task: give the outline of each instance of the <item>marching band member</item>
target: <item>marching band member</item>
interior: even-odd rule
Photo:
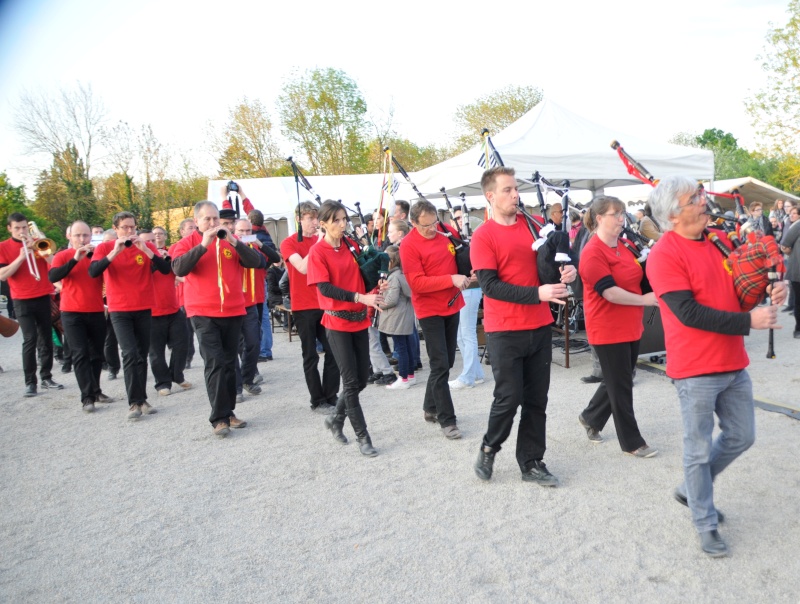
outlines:
[[[62,385],[52,380],[53,353],[51,310],[51,295],[54,291],[54,287],[46,277],[49,266],[48,261],[34,252],[31,248],[33,240],[29,232],[29,225],[26,217],[20,213],[13,213],[8,216],[7,228],[12,237],[0,243],[0,281],[8,281],[16,315],[23,335],[22,358],[26,387],[24,397],[32,397],[37,395],[37,381],[36,377],[37,361],[37,345],[41,348],[41,359],[40,377],[42,387],[46,389],[63,389]]]
[[[437,229],[438,222],[436,208],[427,200],[415,202],[411,209],[411,221],[414,228],[403,240],[400,250],[401,264],[412,293],[412,304],[423,334],[430,362],[430,373],[427,383],[423,406],[425,420],[431,423],[438,422],[445,437],[452,440],[461,438],[448,381],[450,368],[454,365],[460,311],[464,304],[463,296],[458,295],[455,303],[448,305],[455,295],[468,286],[471,278],[457,273],[455,251],[449,239]]]
[[[240,268],[258,268],[263,266],[263,257],[233,236],[232,232],[220,227],[220,218],[216,205],[209,201],[201,201],[194,206],[194,216],[197,230],[172,246],[172,267],[177,277],[184,277],[184,303],[198,338],[200,352],[205,364],[204,376],[211,409],[210,421],[214,434],[221,437],[227,436],[232,428],[245,428],[246,422],[235,417],[236,395],[236,376],[235,363],[243,319],[246,314],[242,289],[242,274]]]
[[[786,290],[783,283],[773,285],[770,294],[772,304],[743,313],[730,275],[724,266],[722,255],[702,234],[708,222],[705,193],[692,178],[682,176],[670,176],[661,180],[651,193],[648,201],[654,216],[665,232],[648,257],[647,275],[661,306],[667,356],[667,373],[676,387],[682,414],[684,482],[674,492],[675,499],[690,508],[695,527],[699,534],[702,550],[711,557],[727,556],[728,548],[717,529],[722,517],[713,502],[713,482],[724,469],[752,445],[755,439],[755,423],[752,384],[746,368],[749,363],[743,339],[752,329],[777,329],[777,306],[785,300]],[[715,412],[719,419],[720,434],[713,438]]]
[[[123,371],[129,408],[128,420],[137,420],[142,414],[151,415],[157,411],[147,401],[147,363],[150,341],[153,282],[151,272],[151,263],[163,274],[169,273],[169,263],[161,257],[154,245],[139,238],[136,232],[136,218],[131,212],[118,212],[113,219],[113,226],[118,238],[114,241],[104,242],[96,247],[89,268],[89,274],[93,277],[104,276],[106,287],[106,298],[112,325],[122,352]]]
[[[366,294],[364,280],[357,263],[347,246],[342,240],[347,222],[347,211],[341,203],[329,200],[323,203],[319,211],[319,221],[325,237],[312,246],[308,254],[307,271],[308,284],[317,286],[319,307],[324,310],[322,321],[327,330],[327,338],[339,369],[343,385],[343,392],[339,397],[334,412],[325,419],[325,426],[330,429],[337,441],[346,444],[347,440],[342,431],[346,414],[355,432],[361,453],[366,456],[377,456],[377,450],[373,447],[359,399],[359,393],[366,387],[369,370],[369,346],[367,329],[370,323],[366,306],[377,308],[383,297],[379,294]]]
[[[71,225],[70,247],[55,255],[48,276],[52,283],[61,282],[61,321],[66,337],[70,343],[72,364],[81,395],[82,410],[88,413],[95,411],[95,403],[109,403],[112,399],[101,392],[100,377],[102,370],[104,341],[106,336],[106,323],[103,298],[103,279],[89,276],[90,256],[94,248],[91,242],[91,234],[88,224],[79,220]]]
[[[157,393],[161,396],[168,396],[171,392],[172,384],[178,384],[182,390],[189,390],[193,385],[186,380],[184,374],[188,344],[188,334],[185,328],[186,317],[180,306],[177,293],[176,278],[171,269],[166,274],[153,270],[152,274],[153,284],[153,304],[151,318],[151,335],[148,355]],[[155,246],[160,256],[169,263],[170,259],[166,246],[166,231],[161,227],[156,227],[150,232],[140,232],[140,238]],[[169,365],[166,360],[166,347],[171,349]]]
[[[316,205],[310,202],[302,202],[297,209],[299,226],[302,233],[302,241],[298,241],[296,236],[287,237],[281,243],[281,253],[285,260],[289,278],[292,319],[300,338],[305,380],[310,397],[311,410],[330,413],[336,405],[340,379],[340,373],[326,335],[326,330],[323,324],[323,311],[320,307],[316,286],[309,284],[307,280],[309,252],[322,236],[319,230],[318,209]],[[321,343],[325,352],[322,377],[318,369],[319,357],[316,347],[317,340]]]
[[[596,351],[605,379],[600,384],[591,400],[578,419],[592,442],[602,442],[601,432],[612,415],[618,440],[623,451],[640,458],[648,458],[656,455],[657,451],[647,445],[640,433],[633,409],[633,373],[639,353],[639,343],[643,330],[643,306],[657,306],[656,296],[652,292],[642,295],[643,270],[632,251],[618,239],[625,220],[625,207],[623,202],[614,197],[600,196],[595,198],[584,219],[586,228],[596,232],[581,252],[580,273],[584,286],[584,307],[587,333],[589,341]]]
[[[546,412],[550,382],[552,313],[547,302],[563,304],[568,295],[566,284],[574,281],[577,272],[572,265],[561,269],[561,283],[541,285],[536,269],[536,254],[532,249],[533,238],[523,219],[518,216],[518,190],[513,168],[503,166],[484,171],[481,183],[483,192],[492,209],[492,218],[477,229],[471,243],[471,261],[484,294],[484,324],[495,383],[494,395],[487,428],[474,469],[479,478],[487,481],[492,477],[494,458],[510,433],[518,406],[522,408],[518,428],[516,455],[523,480],[549,487],[558,486],[558,479],[550,473],[543,461],[546,445]]]

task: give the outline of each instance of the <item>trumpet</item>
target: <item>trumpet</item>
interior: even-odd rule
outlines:
[[[45,237],[34,221],[28,221],[28,234],[33,241],[30,247],[25,241],[23,244],[27,266],[30,273],[37,281],[41,281],[41,277],[37,262],[37,258],[45,258],[51,255],[56,248],[55,244],[52,240]]]

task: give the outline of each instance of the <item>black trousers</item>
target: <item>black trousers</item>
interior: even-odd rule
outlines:
[[[348,332],[326,329],[327,340],[339,370],[342,382],[342,395],[345,400],[345,409],[360,407],[359,394],[366,386],[369,375],[369,338],[367,329],[355,332]]]
[[[443,428],[450,425],[455,425],[457,421],[448,383],[449,377],[449,371],[453,366],[456,354],[459,319],[459,312],[448,316],[433,316],[418,320],[424,335],[424,339],[430,363],[430,373],[427,383],[423,406],[424,410],[430,413],[436,413],[439,424]]]
[[[104,346],[104,358],[109,370],[114,373],[118,373],[121,368],[121,363],[119,353],[119,347],[118,342],[109,313],[106,319],[106,336]]]
[[[65,334],[71,344],[71,360],[76,378],[81,394],[81,402],[96,402],[97,396],[101,393],[100,380],[103,358],[102,353],[106,335],[106,320],[103,312],[88,313],[63,311],[61,315],[61,321]]]
[[[186,318],[187,339],[188,341],[187,350],[187,354],[186,358],[188,364],[193,358],[195,353],[195,349],[194,340],[195,334],[193,325],[192,321],[188,318]],[[181,309],[184,313],[185,317],[185,308],[182,307]]]
[[[244,316],[216,318],[212,317],[195,316],[191,318],[194,330],[198,338],[199,351],[204,363],[204,374],[208,396],[211,407],[210,423],[214,426],[221,422],[229,424],[236,405],[236,375],[235,366],[238,344]]]
[[[791,281],[791,286],[794,293],[794,305],[795,331],[800,331],[800,281]]]
[[[184,374],[188,345],[188,332],[186,328],[186,318],[183,310],[179,309],[176,313],[151,318],[151,332],[149,352],[150,367],[154,377],[156,390],[165,389],[170,389],[174,382],[178,384],[185,382]],[[171,348],[169,365],[166,361],[166,346]]]
[[[646,444],[640,433],[633,409],[633,373],[637,360],[640,341],[600,345],[594,345],[602,370],[604,382],[600,383],[594,395],[582,413],[584,420],[592,427],[600,432],[605,426],[609,417],[613,417],[619,443],[623,451],[631,452]]]
[[[246,314],[243,318],[240,333],[236,363],[236,392],[241,392],[243,384],[252,384],[255,378],[260,347],[260,335],[261,325],[258,319],[257,305],[246,307]]]
[[[495,385],[487,432],[483,439],[483,445],[498,452],[510,434],[517,408],[521,407],[517,438],[516,458],[520,469],[524,472],[530,468],[534,460],[542,460],[546,449],[546,415],[552,355],[551,330],[548,325],[535,330],[496,332],[486,334]]]
[[[41,379],[52,379],[53,351],[51,312],[51,303],[49,294],[35,298],[15,300],[15,314],[23,336],[22,354],[23,368],[26,385],[36,385],[37,355],[37,344],[40,349],[40,359],[41,363],[40,374]]]
[[[122,352],[122,365],[127,396],[129,405],[140,404],[146,401],[147,362],[150,343],[151,325],[151,311],[149,309],[140,311],[124,312],[111,312],[111,322]]]
[[[293,311],[293,322],[296,327],[301,343],[304,376],[310,396],[310,404],[313,409],[323,403],[335,404],[340,382],[340,373],[335,356],[332,352],[325,329],[322,325],[323,310],[312,309],[308,310]],[[316,340],[321,342],[325,352],[322,379],[318,370],[319,356],[316,349]]]

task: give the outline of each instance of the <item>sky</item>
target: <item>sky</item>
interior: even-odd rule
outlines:
[[[784,25],[789,0],[673,0],[669,2],[630,0],[551,2],[512,0],[498,4],[415,1],[385,3],[356,0],[262,3],[231,0],[225,2],[157,0],[120,1],[72,0],[0,0],[0,172],[6,170],[13,184],[25,183],[31,198],[36,171],[49,166],[50,158],[27,156],[13,127],[13,111],[23,91],[55,92],[80,82],[91,85],[108,109],[111,123],[121,120],[136,128],[149,123],[160,141],[191,155],[201,170],[212,176],[216,167],[207,145],[206,124],[224,124],[229,109],[243,97],[261,100],[278,123],[274,102],[287,79],[308,69],[331,67],[343,70],[358,83],[373,118],[384,120],[393,106],[393,127],[399,134],[420,145],[447,142],[455,135],[455,108],[509,85],[534,85],[548,98],[595,122],[619,128],[621,143],[625,132],[664,142],[680,131],[698,133],[710,127],[733,133],[743,147],[754,148],[758,141],[743,101],[765,84],[759,60],[770,23]],[[299,155],[285,140],[282,152]]]

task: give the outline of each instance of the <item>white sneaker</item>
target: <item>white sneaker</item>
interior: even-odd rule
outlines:
[[[476,385],[480,385],[486,382],[484,378],[479,378],[474,381],[475,386]]]
[[[416,377],[409,377],[407,381],[410,387],[411,386],[415,385],[417,382],[417,381]]]
[[[171,393],[171,389],[167,388],[163,388],[158,390],[158,394],[161,396],[169,396]]]
[[[468,385],[464,383],[457,379],[448,382],[449,387],[451,390],[470,389],[474,387],[472,385]]]
[[[404,389],[408,389],[411,385],[408,381],[404,381],[400,378],[399,378],[391,384],[386,386],[387,389],[398,389],[396,390]]]

